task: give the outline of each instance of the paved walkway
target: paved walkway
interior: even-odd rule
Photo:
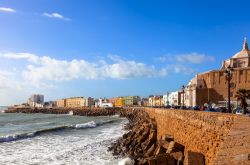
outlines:
[[[250,165],[250,117],[246,116],[243,116],[239,115],[234,122],[234,123],[229,133],[224,139],[224,141],[217,155],[217,157],[213,163],[213,164],[230,165]]]

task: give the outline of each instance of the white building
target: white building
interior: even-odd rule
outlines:
[[[170,104],[169,98],[170,94],[171,93],[166,93],[168,94],[163,95],[163,105],[165,106],[169,106]]]
[[[28,100],[28,102],[29,106],[34,107],[43,107],[44,103],[44,95],[38,94],[33,94],[35,95],[31,95],[31,96]]]
[[[179,92],[177,91],[175,92],[173,92],[169,93],[168,100],[169,98],[169,105],[174,106],[180,105],[179,104]]]
[[[113,104],[108,102],[108,101],[109,100],[105,99],[99,98],[101,99],[95,100],[95,107],[113,107]]]
[[[205,88],[206,86],[205,81],[202,79],[197,79],[198,75],[197,75],[192,79],[190,81],[185,88],[184,93],[184,105],[187,106],[195,106],[198,104],[196,103],[197,97],[197,89],[201,88]],[[183,94],[182,93],[180,98],[181,100],[181,105],[183,102]]]

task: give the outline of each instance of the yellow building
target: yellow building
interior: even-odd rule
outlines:
[[[124,106],[124,98],[120,97],[116,99],[115,102],[115,107],[120,107]]]
[[[60,100],[56,100],[56,107],[65,107],[66,105],[66,99],[58,99]]]
[[[66,107],[72,107],[70,108],[77,107],[82,107],[86,105],[86,99],[85,99],[82,97],[75,97],[71,98],[67,98],[66,101]]]
[[[148,106],[156,107],[160,107],[164,105],[163,102],[164,104],[163,100],[163,96],[159,95],[153,96],[154,95],[150,95],[148,101]]]

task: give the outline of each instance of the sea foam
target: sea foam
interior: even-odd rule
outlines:
[[[74,126],[76,129],[81,128],[94,128],[98,125],[93,121],[92,121],[85,123],[81,124],[77,124]]]
[[[79,129],[96,128],[97,126],[101,126],[105,124],[111,123],[117,120],[108,120],[106,121],[102,121],[98,122],[92,121],[86,123],[82,123],[73,125],[63,125],[50,128],[46,128],[34,131],[35,132],[22,133],[11,135],[4,136],[0,137],[0,143],[7,142],[9,142],[23,139],[27,138],[31,138],[42,134],[50,132],[59,131],[70,129]]]
[[[119,165],[130,165],[134,162],[129,158],[125,158],[121,160],[120,160],[118,164]]]

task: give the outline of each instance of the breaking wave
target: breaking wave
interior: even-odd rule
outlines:
[[[96,128],[98,126],[102,126],[102,125],[115,122],[117,120],[107,120],[109,121],[104,121],[98,122],[92,121],[85,123],[78,124],[72,125],[66,125],[49,128],[47,128],[39,130],[32,132],[26,133],[22,133],[13,135],[9,135],[0,137],[0,143],[7,142],[9,142],[23,139],[30,138],[41,135],[41,134],[46,133],[58,131],[69,129],[79,129]]]

